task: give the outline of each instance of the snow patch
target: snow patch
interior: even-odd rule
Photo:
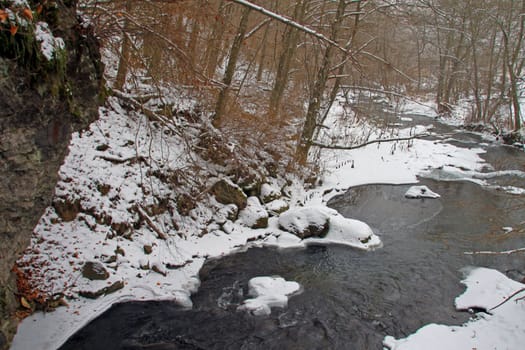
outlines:
[[[470,349],[484,350],[503,349],[518,349],[523,348],[523,340],[525,336],[525,301],[523,297],[525,293],[525,285],[512,280],[496,270],[484,268],[476,268],[469,271],[467,278],[461,282],[467,286],[467,290],[457,298],[455,304],[458,309],[482,308],[487,310],[489,314],[478,314],[465,324],[461,326],[450,326],[434,324],[426,325],[413,334],[403,339],[396,339],[390,336],[385,337],[383,345],[392,350],[418,350],[423,349],[430,350],[447,349],[451,350]]]

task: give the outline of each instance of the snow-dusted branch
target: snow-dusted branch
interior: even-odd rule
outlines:
[[[408,137],[393,138],[387,139],[379,139],[373,140],[360,144],[352,146],[338,145],[328,145],[315,142],[312,142],[311,145],[314,146],[327,149],[346,150],[352,150],[357,149],[368,146],[368,145],[378,143],[382,143],[402,141],[406,141],[423,138],[429,136],[429,134],[425,133],[423,134],[419,134]]]
[[[266,19],[257,25],[244,36],[244,40],[245,40],[252,36],[259,31],[259,30],[272,21],[272,18],[268,18]]]
[[[244,6],[261,13],[266,16],[270,17],[285,24],[293,27],[317,38],[331,45],[348,54],[350,51],[341,46],[336,42],[328,38],[322,34],[312,29],[293,20],[282,15],[278,14],[263,7],[252,3],[248,1],[244,0],[228,0],[230,1]]]
[[[516,253],[523,252],[525,253],[525,248],[518,248],[520,249],[516,249],[504,251],[476,251],[464,252],[465,255],[508,255]]]

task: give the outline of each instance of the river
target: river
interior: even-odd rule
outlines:
[[[285,250],[258,248],[207,262],[200,273],[201,287],[193,297],[194,309],[186,310],[171,302],[134,302],[115,305],[69,339],[63,349],[382,349],[381,342],[386,335],[404,337],[428,323],[462,324],[470,317],[469,313],[456,311],[453,306],[454,298],[464,292],[462,269],[473,265],[498,269],[511,278],[521,281],[525,278],[525,259],[523,253],[507,254],[469,254],[478,251],[502,251],[524,246],[525,224],[525,196],[512,194],[468,181],[453,181],[435,173],[433,178],[421,178],[420,182],[441,195],[439,199],[405,199],[404,194],[411,185],[369,185],[352,188],[342,195],[332,199],[328,204],[345,216],[364,221],[383,239],[383,247],[369,253],[340,246],[312,246],[305,249]],[[235,309],[246,297],[249,278],[266,275],[278,275],[301,284],[303,292],[291,298],[287,308],[274,310],[269,317],[255,317]],[[497,170],[525,170],[525,152],[506,146],[482,144],[487,152],[482,155]],[[481,136],[439,124],[439,133],[449,142],[461,147],[479,147]],[[518,176],[507,175],[489,179],[492,185],[523,187],[524,179]],[[412,123],[420,123],[423,119],[413,114]],[[513,227],[509,234],[503,227]]]

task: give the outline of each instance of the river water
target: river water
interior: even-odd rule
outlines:
[[[420,182],[441,195],[440,199],[409,200],[403,196],[410,185],[367,185],[354,188],[330,201],[329,205],[345,216],[367,222],[382,239],[384,246],[374,251],[366,252],[339,246],[316,246],[305,249],[284,250],[257,248],[206,263],[200,274],[202,285],[193,298],[194,308],[186,311],[171,302],[136,302],[115,305],[68,340],[63,349],[382,349],[381,342],[385,335],[404,337],[428,323],[463,324],[469,317],[470,313],[455,311],[453,300],[465,290],[459,281],[463,278],[462,269],[474,266],[495,268],[520,281],[525,278],[525,254],[468,254],[477,251],[502,251],[525,246],[525,195],[513,195],[466,181],[442,181],[422,178]],[[266,275],[278,275],[302,284],[303,292],[291,298],[286,309],[273,309],[271,316],[255,317],[235,309],[247,296],[248,279]],[[498,170],[525,170],[525,153],[508,146],[488,146],[484,157]],[[439,132],[455,139],[448,141],[462,147],[477,147],[481,139],[478,135],[455,131],[451,126],[439,125]],[[494,185],[524,186],[525,180],[514,175],[491,179]],[[418,116],[412,116],[414,124],[421,121]],[[504,232],[503,227],[513,227],[510,233]]]

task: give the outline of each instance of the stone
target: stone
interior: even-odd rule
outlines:
[[[150,245],[144,245],[143,248],[144,253],[147,255],[151,254],[153,250],[152,246]]]
[[[82,276],[90,280],[105,280],[109,278],[109,272],[105,269],[104,265],[99,262],[87,262],[83,265],[82,272]]]
[[[265,204],[266,209],[271,216],[277,216],[286,211],[289,209],[289,204],[285,201],[281,199],[277,199]]]
[[[124,282],[122,281],[117,281],[115,282],[109,286],[100,289],[95,291],[78,291],[80,292],[78,294],[82,297],[92,299],[96,299],[99,297],[103,295],[107,295],[115,292],[123,288],[124,286]]]
[[[262,202],[264,203],[268,203],[282,197],[282,193],[281,193],[280,189],[267,183],[265,183],[261,186],[260,197]]]
[[[287,211],[280,216],[278,220],[279,228],[295,235],[302,239],[310,237],[325,237],[330,228],[330,218],[334,212],[327,208],[307,207],[305,208],[299,208]]]
[[[216,182],[211,188],[211,192],[215,197],[218,202],[222,204],[234,204],[241,210],[245,208],[247,204],[247,197],[240,187],[225,178]]]
[[[214,217],[214,221],[220,225],[222,225],[225,223],[229,220],[233,222],[233,221],[237,220],[239,211],[237,206],[233,204],[229,204],[218,210]]]

